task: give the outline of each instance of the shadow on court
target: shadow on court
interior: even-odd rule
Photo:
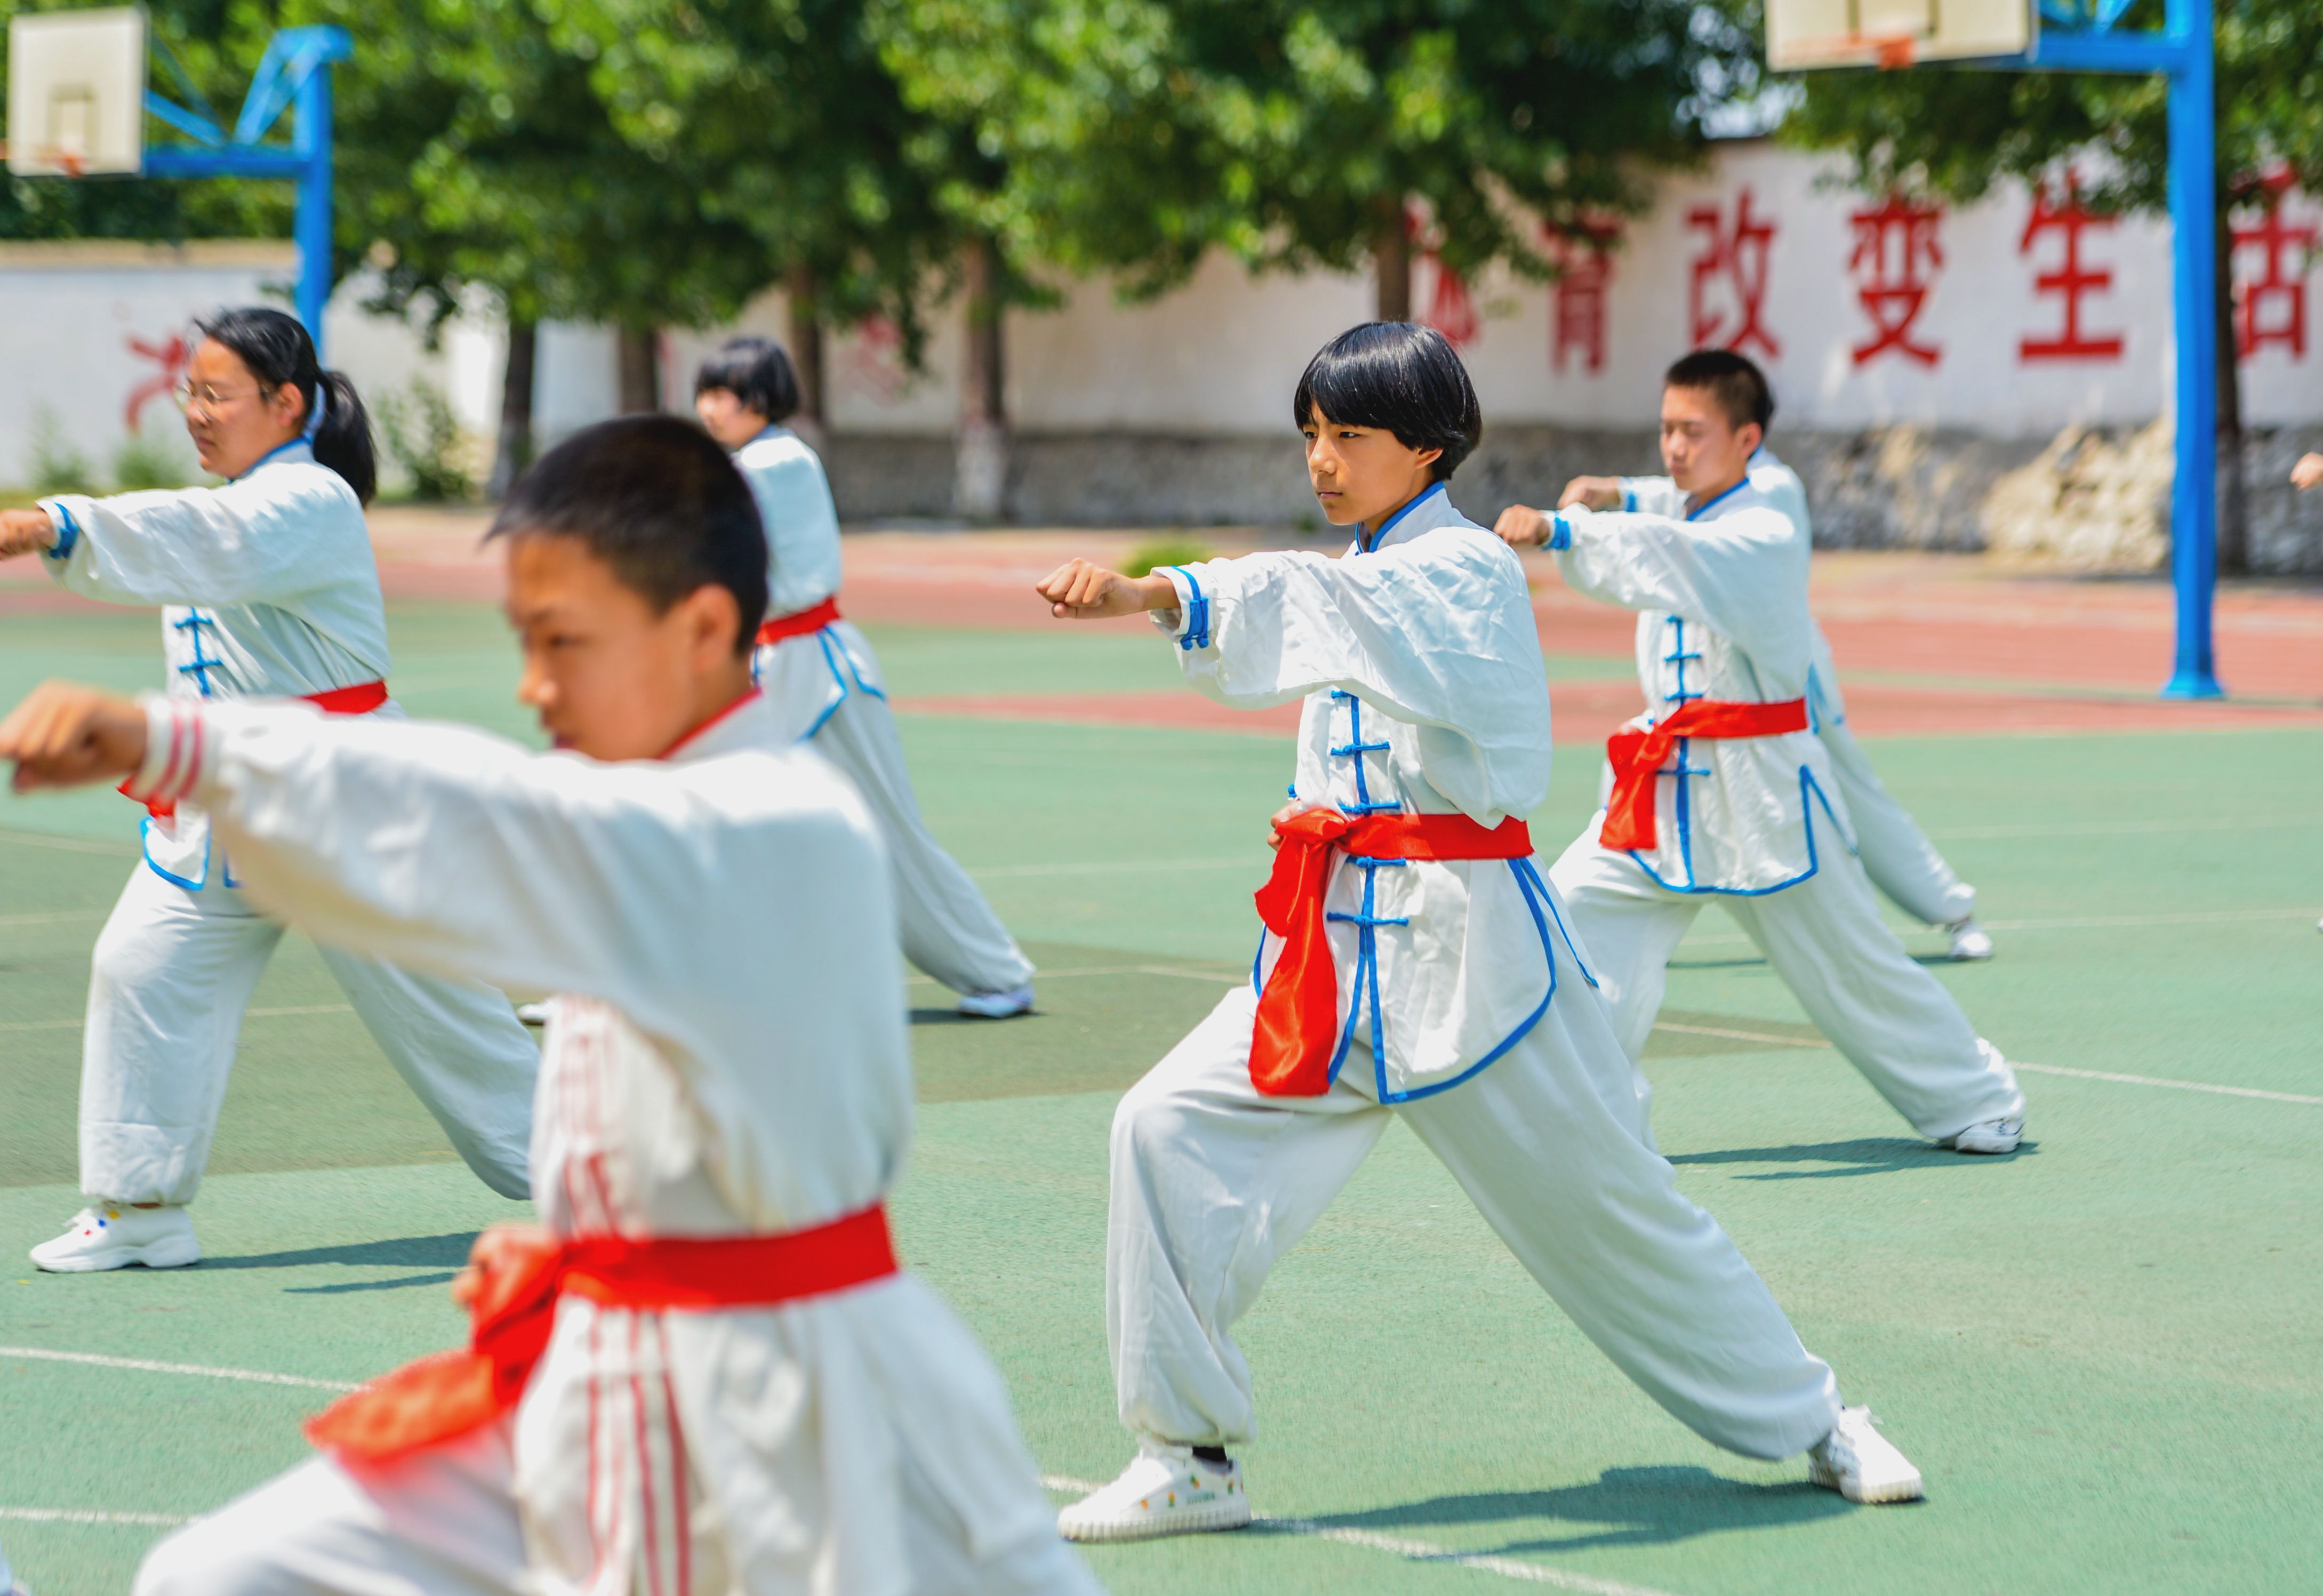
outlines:
[[[329,1264],[361,1267],[399,1267],[456,1270],[466,1263],[476,1232],[399,1238],[351,1244],[238,1256],[205,1258],[198,1267],[206,1270],[291,1268]],[[417,1280],[360,1283],[308,1289],[344,1290],[422,1283]]]
[[[1298,1534],[1306,1525],[1379,1532],[1546,1520],[1575,1526],[1574,1533],[1528,1536],[1490,1547],[1463,1547],[1455,1555],[1497,1555],[1666,1544],[1727,1531],[1798,1524],[1837,1517],[1855,1509],[1837,1495],[1801,1481],[1766,1485],[1725,1479],[1698,1466],[1669,1465],[1608,1470],[1593,1483],[1544,1491],[1493,1492],[1441,1497],[1359,1512],[1317,1516],[1273,1529],[1274,1534]]]
[[[1767,1181],[1842,1178],[1931,1169],[1970,1169],[2036,1154],[2038,1142],[2025,1141],[2015,1153],[1994,1158],[1963,1154],[1914,1139],[1890,1137],[1729,1150],[1667,1155],[1673,1165],[1774,1163],[1825,1164],[1833,1168],[1770,1171],[1736,1176],[1740,1179]]]

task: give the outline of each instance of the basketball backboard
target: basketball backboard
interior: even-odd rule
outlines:
[[[1767,0],[1768,67],[1782,71],[1839,67],[1906,67],[1916,61],[2022,57],[2033,47],[2035,28],[2034,0]]]
[[[146,18],[142,8],[124,7],[16,15],[10,21],[7,124],[8,169],[23,176],[138,173],[142,170],[146,67]]]

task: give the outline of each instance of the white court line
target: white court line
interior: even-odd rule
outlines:
[[[2230,819],[2205,821],[2057,823],[1936,829],[1925,833],[1933,839],[1987,839],[2052,837],[2140,835],[2264,829],[2303,829],[2323,825],[2323,816],[2310,815],[2251,820]]]
[[[42,925],[105,919],[110,912],[103,910],[31,913],[0,915],[0,927]]]
[[[0,1360],[17,1359],[53,1362],[141,1371],[173,1374],[344,1392],[358,1389],[352,1383],[229,1367],[187,1364],[52,1349],[0,1345]]]
[[[244,1018],[259,1018],[353,1012],[352,1005],[344,1004],[252,1008],[244,1011]],[[0,1023],[0,1032],[16,1032],[78,1030],[85,1024],[85,1020],[78,1019]]]
[[[128,858],[142,857],[141,850],[123,844],[113,844],[27,832],[8,829],[0,829],[0,842],[12,842],[25,846],[47,848],[62,851],[88,853]]]
[[[1496,1574],[1511,1580],[1598,1596],[1669,1596],[1653,1588],[1580,1574],[1527,1561],[1489,1554],[1461,1552],[1430,1543],[1349,1527],[1323,1525],[1308,1519],[1259,1515],[1253,1521],[1273,1533],[1304,1536],[1386,1553],[1411,1562],[1442,1564]],[[1086,1494],[1099,1488],[1096,1483],[1058,1475],[1042,1475],[1040,1482],[1046,1488],[1061,1492]]]
[[[1016,865],[969,867],[969,875],[979,879],[990,879],[1113,874],[1165,873],[1177,871],[1246,870],[1263,876],[1269,865],[1263,858],[1239,858],[1173,860],[1139,860]]]
[[[2316,920],[2323,912],[2309,906],[2255,910],[2190,912],[2185,913],[1979,921],[1979,924],[1989,931],[2047,931],[2051,930],[2128,928],[2255,922],[2281,920]],[[1702,945],[1749,943],[1749,937],[1738,933],[1690,936],[1681,944],[1680,952]],[[1901,937],[1924,928],[1892,928]]]
[[[0,1506],[0,1521],[69,1524],[86,1526],[115,1525],[168,1527],[188,1522],[186,1516],[82,1509],[27,1508]]]
[[[2043,1074],[2318,1106],[2323,1106],[2323,1097],[2145,1076],[2037,1064],[2012,1059],[2008,1061],[2013,1069]],[[1656,1021],[1655,1030],[1813,1050],[1829,1050],[1832,1044],[1825,1041],[1803,1039],[1743,1031]]]

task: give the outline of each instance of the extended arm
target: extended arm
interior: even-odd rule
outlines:
[[[72,494],[44,500],[40,513],[53,526],[52,546],[45,551],[52,573],[69,588],[99,601],[133,604],[233,604],[277,601],[344,582],[372,560],[360,508],[308,472],[311,481],[288,491],[276,482],[123,494],[102,500]]]
[[[1567,538],[1556,555],[1563,579],[1578,592],[1627,608],[1672,612],[1702,622],[1735,641],[1753,658],[1804,681],[1809,619],[1806,605],[1808,545],[1795,523],[1777,511],[1761,506],[1693,524],[1644,513],[1566,511]]]

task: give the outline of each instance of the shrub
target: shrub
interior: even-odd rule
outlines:
[[[124,438],[113,457],[113,476],[116,491],[126,491],[184,487],[189,479],[184,460],[178,450],[160,438],[133,434]]]
[[[1144,577],[1158,568],[1198,564],[1215,557],[1212,550],[1198,540],[1180,536],[1162,538],[1141,545],[1134,549],[1123,569],[1123,574],[1134,577]]]
[[[476,492],[476,480],[470,460],[472,446],[443,391],[423,379],[415,381],[407,392],[383,394],[377,406],[382,442],[408,479],[409,496],[416,500],[434,502],[471,499]]]
[[[32,486],[37,497],[65,493],[90,493],[96,491],[96,470],[89,459],[65,438],[57,415],[44,405],[34,411],[31,439]]]

